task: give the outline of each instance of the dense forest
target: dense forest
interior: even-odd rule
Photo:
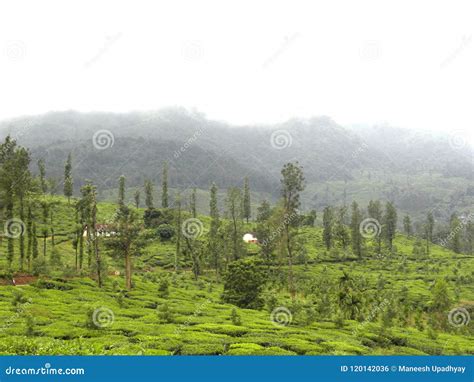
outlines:
[[[41,141],[35,127],[14,139],[8,135],[0,146],[0,222],[3,229],[0,239],[0,315],[4,323],[0,330],[0,354],[472,354],[474,341],[471,319],[474,308],[474,214],[462,204],[452,206],[449,214],[430,208],[409,213],[389,197],[358,201],[349,187],[357,170],[375,177],[387,175],[386,152],[370,149],[358,136],[325,119],[292,125],[282,144],[297,151],[264,148],[269,140],[255,137],[269,132],[217,125],[212,133],[204,133],[182,151],[174,121],[163,122],[163,128],[148,127],[149,137],[126,137],[126,127],[137,115],[114,119],[106,115],[84,115],[70,113],[46,115],[43,136],[56,136],[57,142]],[[307,189],[323,182],[335,176],[331,181],[346,185],[343,198],[327,199],[317,193],[311,205]],[[445,177],[442,156],[429,167],[419,173]],[[205,124],[202,116],[178,113],[183,131],[193,119]],[[77,127],[82,123],[97,127],[104,122],[116,121],[113,134],[102,125],[95,132]],[[466,190],[471,179],[463,172],[463,159],[459,159],[457,179]],[[401,153],[392,173],[410,172]],[[357,154],[367,151],[370,155],[359,162]],[[308,145],[298,142],[301,133]],[[416,173],[416,166],[410,170],[411,179]],[[343,174],[333,170],[340,164]],[[109,132],[98,138],[97,131]],[[78,128],[65,129],[65,123]]]

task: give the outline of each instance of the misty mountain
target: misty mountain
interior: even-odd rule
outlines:
[[[452,192],[467,192],[473,176],[470,148],[452,146],[448,136],[430,134],[386,126],[361,126],[345,128],[326,117],[306,119],[294,119],[275,125],[235,126],[226,123],[207,119],[203,114],[180,108],[170,108],[153,112],[133,112],[124,114],[106,113],[53,112],[39,116],[19,118],[0,123],[0,138],[10,134],[31,151],[33,161],[44,157],[49,177],[61,180],[66,157],[71,152],[73,156],[73,170],[76,188],[86,179],[91,179],[101,191],[114,188],[120,175],[126,175],[128,186],[141,186],[145,178],[149,178],[159,185],[162,163],[169,162],[170,187],[208,189],[213,181],[221,188],[242,185],[244,177],[248,175],[253,191],[278,194],[281,165],[289,161],[299,161],[303,166],[308,185],[303,202],[306,208],[318,208],[327,203],[338,203],[363,195],[401,201],[408,196],[407,210],[415,199],[419,205],[430,205],[437,193],[424,190],[415,174],[422,180],[425,175],[457,179]],[[433,186],[425,182],[427,189]]]

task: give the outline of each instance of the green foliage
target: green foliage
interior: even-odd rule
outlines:
[[[333,211],[331,207],[328,206],[324,208],[323,217],[323,237],[325,245],[327,250],[330,250],[333,244]]]
[[[64,195],[68,198],[68,202],[69,201],[73,194],[73,187],[72,166],[72,158],[71,154],[69,154],[65,165],[64,174],[64,184],[63,191]]]
[[[175,229],[172,225],[166,224],[161,224],[157,229],[157,233],[161,240],[163,241],[167,241],[171,239],[175,234]]]
[[[36,335],[35,324],[36,324],[35,321],[34,317],[30,314],[29,313],[25,315],[25,335],[29,337]]]
[[[155,209],[148,209],[144,211],[143,220],[146,228],[156,228],[163,224],[167,224],[172,225],[174,218],[173,211],[168,209],[163,210]]]
[[[159,281],[158,288],[158,296],[161,298],[168,298],[169,294],[169,282],[167,278],[163,278]]]
[[[161,323],[172,323],[174,320],[174,316],[172,312],[167,303],[160,305],[157,310],[157,312],[158,318]]]
[[[244,180],[243,199],[242,204],[243,202],[243,218],[245,218],[248,224],[250,217],[251,219],[251,200],[250,193],[249,180],[247,176]]]
[[[231,312],[230,318],[233,325],[239,326],[242,324],[240,316],[235,308],[233,308]]]
[[[260,309],[264,303],[261,294],[266,281],[266,278],[261,266],[257,261],[247,260],[239,260],[230,263],[227,271],[224,276],[224,291],[222,295],[223,301],[236,305],[242,308]]]
[[[393,242],[395,236],[397,225],[397,211],[392,202],[387,202],[386,204],[384,218],[383,216],[384,224],[384,230],[387,243],[390,250],[392,250]]]
[[[168,183],[168,166],[167,162],[164,162],[162,172],[162,208],[167,209],[169,206]]]
[[[11,305],[16,309],[17,309],[22,305],[27,303],[28,301],[28,299],[21,290],[14,290],[13,293],[13,297],[11,301]]]

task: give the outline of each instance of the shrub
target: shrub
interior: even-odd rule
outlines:
[[[278,305],[278,300],[272,292],[266,299],[265,302],[267,308],[269,312],[272,312]]]
[[[14,308],[17,309],[22,305],[28,302],[28,300],[24,295],[23,291],[15,289],[14,291],[13,289],[13,297],[11,303]]]
[[[123,308],[126,306],[126,302],[125,299],[127,296],[126,292],[122,290],[118,292],[117,291],[116,298],[115,296],[118,306],[119,304],[119,307]]]
[[[168,224],[162,224],[158,227],[157,232],[158,235],[162,241],[167,241],[171,239],[175,234],[175,230],[174,227]]]
[[[160,280],[158,287],[158,296],[161,298],[167,298],[169,295],[169,282],[167,278],[164,278]]]
[[[65,291],[74,289],[73,288],[73,287],[63,282],[58,281],[46,280],[39,280],[34,284],[37,288],[44,289],[51,289]]]
[[[164,209],[160,210],[156,209],[147,209],[144,213],[144,223],[146,228],[154,228],[158,227],[163,224],[167,224],[168,225],[173,223],[173,211],[169,209]]]
[[[162,215],[160,211],[155,209],[146,209],[144,213],[143,220],[144,218],[144,224],[146,228],[154,228],[159,226],[160,219]]]
[[[25,319],[25,324],[26,328],[25,332],[26,336],[33,336],[36,334],[35,329],[35,322],[34,317],[30,314],[26,314]]]
[[[97,327],[94,322],[93,318],[94,312],[94,308],[90,307],[88,307],[86,311],[85,327],[89,328],[90,329],[97,329]]]
[[[173,315],[167,303],[164,304],[158,307],[158,317],[160,321],[160,322],[167,323],[172,323],[173,321]]]
[[[241,324],[241,318],[236,309],[234,307],[231,312],[230,318],[233,324],[233,325],[240,326]]]
[[[50,261],[51,266],[55,267],[59,267],[62,265],[60,252],[59,251],[57,248],[54,248],[51,254]]]
[[[49,274],[49,270],[46,261],[42,258],[38,258],[34,260],[33,259],[32,268],[32,274],[36,276],[45,275]]]
[[[262,269],[260,262],[255,260],[247,260],[243,259],[230,263],[227,271],[224,276],[224,291],[222,297],[224,301],[238,306],[242,308],[259,309],[263,306],[264,303],[261,297],[262,290],[265,284],[266,280],[265,274]]]

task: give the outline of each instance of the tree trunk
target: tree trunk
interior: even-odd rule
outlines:
[[[132,270],[131,257],[129,251],[129,249],[127,249],[127,252],[125,256],[125,272],[126,284],[126,288],[127,290],[131,290],[132,285],[131,280]]]
[[[235,215],[233,217],[233,254],[234,260],[238,260],[238,252],[237,239],[238,241],[237,234],[237,225]]]
[[[20,253],[20,270],[23,270],[24,258],[25,252],[24,233],[23,231],[20,237],[20,241],[19,245]],[[20,211],[20,219],[23,223],[25,219],[24,216],[24,206],[23,199],[24,198],[20,197],[20,207],[19,205]]]
[[[180,250],[181,244],[181,201],[179,201],[178,211],[177,228],[176,250],[175,257],[175,265],[174,263],[175,269],[175,273],[179,272],[178,271],[179,265],[179,256],[181,249]]]
[[[288,256],[289,273],[288,275],[289,289],[292,300],[294,301],[296,293],[294,286],[293,274],[292,263],[292,252],[291,245],[290,230],[289,225],[286,225],[286,240]]]
[[[83,234],[84,236],[84,228],[83,228],[79,238],[79,269],[82,270],[83,264],[84,246],[84,242],[83,244],[84,239]]]
[[[101,266],[102,268],[101,258],[99,253],[97,232],[95,228],[96,224],[96,217],[94,213],[92,224],[93,247],[96,263],[97,272],[98,284],[99,288],[102,288],[103,284],[102,279],[102,271]]]

